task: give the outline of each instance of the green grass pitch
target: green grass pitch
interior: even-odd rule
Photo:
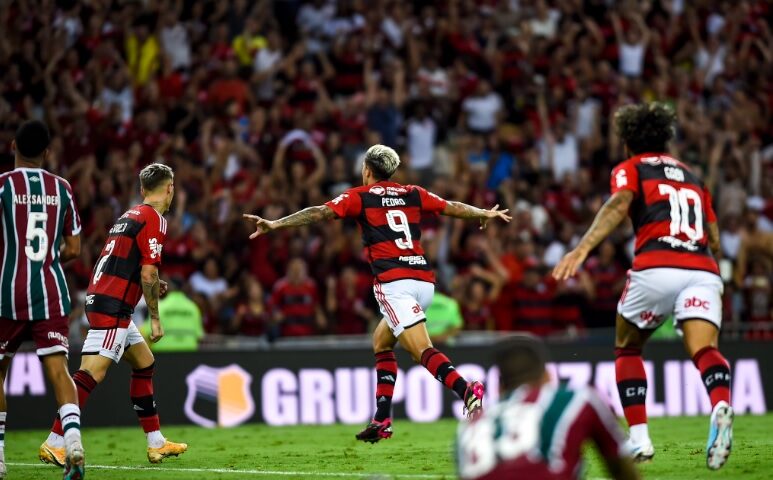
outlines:
[[[162,430],[171,440],[189,442],[189,451],[181,457],[169,459],[158,465],[151,465],[146,461],[144,436],[139,428],[96,428],[83,431],[87,456],[87,479],[185,480],[194,479],[219,479],[228,480],[269,478],[298,479],[361,478],[454,479],[451,448],[456,422],[448,420],[430,424],[418,424],[397,420],[393,438],[375,445],[361,444],[353,439],[358,426],[302,426],[281,428],[253,425],[230,429],[207,430],[195,427],[167,427]],[[736,419],[734,450],[728,464],[717,473],[705,469],[704,447],[708,421],[707,417],[652,419],[651,432],[657,451],[654,462],[640,466],[644,479],[769,479],[773,474],[773,413],[766,416],[741,416]],[[8,431],[5,452],[10,480],[33,480],[61,479],[61,470],[39,464],[37,458],[38,447],[48,433],[41,431]],[[588,456],[586,479],[607,478],[604,469],[593,455]]]

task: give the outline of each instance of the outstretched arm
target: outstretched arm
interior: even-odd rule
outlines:
[[[244,214],[243,217],[256,221],[256,231],[250,235],[250,239],[256,238],[260,235],[275,230],[285,228],[301,226],[316,223],[323,220],[334,219],[336,215],[331,208],[325,205],[307,207],[300,211],[276,220],[267,220],[256,215]]]
[[[495,205],[491,210],[478,208],[461,202],[453,201],[447,201],[442,214],[448,216],[465,219],[480,219],[481,223],[481,229],[485,228],[488,221],[493,218],[500,218],[506,222],[510,222],[511,218],[508,214],[509,210],[498,210],[499,205]]]
[[[600,209],[592,224],[575,249],[565,255],[553,270],[553,277],[558,280],[565,280],[575,275],[589,253],[615,229],[626,217],[634,196],[633,192],[626,190],[620,190],[612,195]]]

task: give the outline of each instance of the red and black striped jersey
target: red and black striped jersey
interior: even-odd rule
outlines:
[[[0,242],[3,254],[0,270],[0,317],[15,320],[39,320],[67,316],[71,309],[70,295],[60,260],[60,248],[63,236],[77,236],[81,230],[81,224],[70,184],[65,180],[42,169],[32,168],[19,168],[0,175],[0,201],[3,233]]]
[[[403,279],[412,279],[430,282],[435,282],[435,275],[426,259],[420,242],[421,234],[420,223],[423,211],[438,214],[446,208],[445,200],[419,186],[403,185],[392,182],[383,181],[375,184],[353,188],[348,190],[326,204],[339,217],[354,217],[361,227],[363,240],[374,277],[382,283]]]
[[[141,280],[141,267],[145,265],[160,265],[167,227],[167,221],[151,206],[145,204],[132,207],[123,214],[110,229],[108,237],[93,271],[87,291],[85,310],[92,328],[113,328],[122,324],[127,325],[137,303],[142,295]]]
[[[621,163],[611,173],[611,190],[613,194],[621,190],[630,190],[635,196],[629,212],[636,233],[635,252],[633,270],[661,267],[703,270],[718,274],[718,266],[708,246],[708,224],[717,221],[712,205],[711,195],[698,178],[686,165],[664,153],[649,153],[635,156]]]

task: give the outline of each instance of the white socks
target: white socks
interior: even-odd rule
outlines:
[[[651,443],[648,431],[648,426],[646,423],[630,426],[629,432],[631,441],[636,445],[639,445],[647,443]]]
[[[81,441],[80,426],[80,411],[79,406],[71,403],[61,405],[59,412],[61,422],[64,433],[64,441],[65,447],[69,450],[74,443]]]
[[[159,429],[155,431],[149,432],[146,435],[149,448],[162,448],[166,441],[165,437],[161,433]]]

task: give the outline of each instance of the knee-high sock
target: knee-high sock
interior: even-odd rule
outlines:
[[[156,403],[154,397],[153,383],[154,363],[148,367],[141,369],[133,370],[131,375],[130,390],[130,395],[133,406],[144,432],[147,433],[160,430],[160,423],[156,408]]]
[[[731,399],[730,390],[730,384],[731,376],[729,364],[723,355],[714,347],[705,347],[697,352],[693,358],[693,362],[700,372],[706,389],[711,401],[712,407],[722,400],[729,404]]]
[[[85,406],[89,396],[97,384],[96,380],[85,370],[79,370],[73,374],[73,380],[76,386],[78,397],[79,408],[81,412]],[[51,429],[51,432],[58,435],[64,436],[64,432],[60,416],[60,412],[57,412],[57,415]]]
[[[448,358],[441,352],[434,348],[428,348],[422,354],[421,359],[421,363],[435,378],[457,394],[463,400],[467,386],[467,382],[455,369]]]
[[[627,422],[631,426],[648,423],[645,404],[647,388],[647,380],[640,348],[615,348],[615,361],[616,381],[621,402]]]
[[[377,408],[374,419],[380,422],[391,416],[391,409],[392,401],[397,375],[397,371],[398,367],[394,351],[390,350],[375,354],[376,362],[377,385],[376,388],[376,404]]]

